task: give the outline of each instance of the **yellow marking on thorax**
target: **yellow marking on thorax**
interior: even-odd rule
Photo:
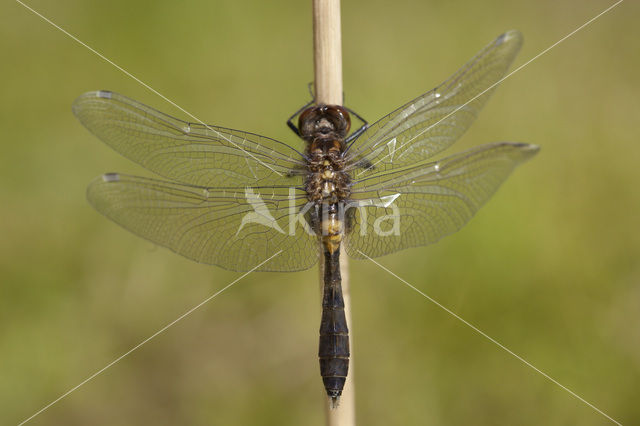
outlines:
[[[332,179],[335,175],[335,173],[330,169],[325,169],[323,173],[323,178],[328,179]]]

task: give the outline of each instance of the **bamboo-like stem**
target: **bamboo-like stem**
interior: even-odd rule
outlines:
[[[316,103],[342,105],[343,101],[341,36],[340,0],[313,0],[314,59],[315,89],[315,97]],[[350,331],[349,335],[350,355],[349,371],[344,389],[337,408],[332,408],[328,398],[325,398],[326,424],[330,426],[355,426],[355,413],[353,351],[351,311],[348,266],[348,258],[343,248],[340,257],[343,296],[345,304],[345,314]],[[321,284],[323,279],[323,262],[319,262]]]
[[[316,103],[342,105],[343,99],[342,68],[340,0],[313,0],[314,59],[315,89]]]

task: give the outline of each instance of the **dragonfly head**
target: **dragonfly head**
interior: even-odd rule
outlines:
[[[304,140],[309,141],[316,139],[344,139],[349,131],[351,124],[349,114],[344,107],[337,105],[324,105],[322,104],[308,108],[300,114],[298,127],[301,135]]]

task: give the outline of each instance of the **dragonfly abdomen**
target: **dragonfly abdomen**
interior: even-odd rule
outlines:
[[[320,369],[327,395],[331,398],[332,405],[336,405],[344,387],[348,371],[349,361],[349,345],[348,328],[344,308],[344,301],[342,292],[339,257],[340,253],[339,248],[331,252],[325,248],[324,255],[325,259],[324,268],[324,285],[322,305],[323,309],[320,330],[319,353]]]

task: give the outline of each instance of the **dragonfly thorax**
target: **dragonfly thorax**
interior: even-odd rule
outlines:
[[[309,200],[315,203],[327,203],[331,204],[346,200],[350,193],[350,176],[343,170],[344,162],[341,157],[326,154],[316,153],[316,155],[312,155],[308,167],[308,174],[305,184],[305,188]]]
[[[345,165],[343,154],[345,147],[344,139],[350,128],[350,118],[346,109],[338,105],[326,105],[322,104],[308,108],[300,114],[299,123],[300,136],[307,142],[306,150],[307,168],[308,173],[305,184],[308,199],[315,204],[334,204],[345,200],[349,195],[349,188],[350,178],[344,171]]]

